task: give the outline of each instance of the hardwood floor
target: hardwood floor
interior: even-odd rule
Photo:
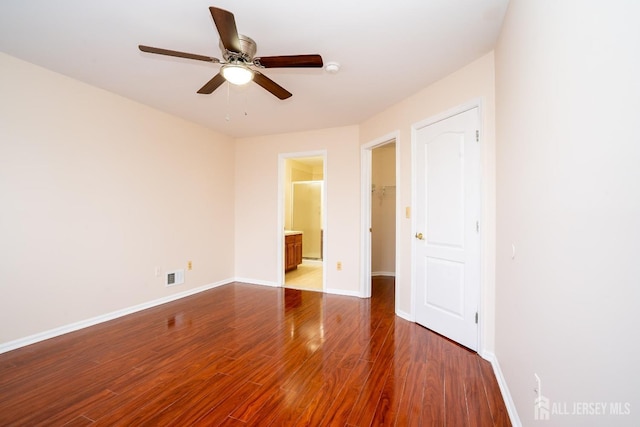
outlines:
[[[237,283],[224,286],[193,296],[0,355],[0,426],[66,425],[129,426],[151,425],[298,426],[367,426],[374,425],[427,426],[506,426],[510,425],[490,364],[471,352],[430,331],[394,315],[393,279],[374,278],[372,299],[363,299],[288,289],[263,287]]]

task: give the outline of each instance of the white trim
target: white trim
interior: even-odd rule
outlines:
[[[396,252],[396,263],[395,270],[399,273],[400,223],[400,200],[401,193],[399,184],[400,180],[400,131],[397,130],[373,140],[365,144],[361,145],[361,245],[360,280],[360,296],[367,298],[371,297],[371,276],[373,275],[371,271],[371,242],[369,229],[371,226],[371,204],[372,166],[371,161],[373,149],[387,144],[393,141],[396,145],[395,150],[396,174],[395,172],[396,188],[396,213],[395,217],[396,221],[396,240],[395,244]],[[396,298],[396,313],[397,311],[398,298]]]
[[[484,164],[484,132],[483,123],[484,123],[482,98],[474,98],[474,99],[411,125],[411,204],[415,208],[417,201],[417,160],[415,155],[417,148],[417,131],[430,125],[476,108],[478,114],[477,121],[480,134],[479,167],[480,215],[480,262],[478,298],[478,306],[477,311],[479,316],[478,325],[477,348],[478,353],[485,353],[485,327],[484,318],[485,306],[484,302],[486,285],[484,278],[486,269],[487,257],[484,248],[486,236],[484,225],[486,221],[485,214],[486,199],[487,195],[484,190],[485,171]],[[416,240],[412,238],[411,251],[411,318],[415,321],[416,294],[415,269],[415,262]],[[411,236],[416,232],[416,225],[415,212],[411,214]]]
[[[330,294],[346,296],[364,298],[359,291],[352,291],[341,289],[325,289],[325,293]]]
[[[234,279],[226,279],[224,280],[174,294],[147,302],[108,313],[62,326],[22,338],[4,343],[0,345],[0,354],[42,341],[72,332],[102,323],[140,311],[174,301],[205,291],[234,282]]]
[[[314,151],[278,153],[278,192],[277,199],[278,203],[277,210],[277,233],[276,252],[277,283],[275,286],[283,287],[285,286],[284,257],[284,213],[285,193],[284,189],[285,171],[285,160],[292,159],[310,157],[323,157],[322,211],[323,210],[322,220],[323,238],[322,258],[323,266],[322,279],[323,277],[322,289],[326,290],[327,268],[327,246],[329,232],[327,222],[328,215],[327,200],[328,187],[327,182],[327,150],[312,150]],[[269,286],[274,286],[269,282],[260,281],[258,284],[263,284]]]
[[[415,323],[415,320],[411,318],[411,317],[410,313],[405,312],[401,310],[396,310],[396,315],[399,317],[404,319],[405,320]]]
[[[416,216],[415,208],[417,204],[417,191],[416,187],[417,181],[417,161],[416,157],[417,145],[417,126],[412,124],[411,129],[410,160],[411,158],[411,211],[411,223],[410,236],[414,235],[416,228]],[[416,269],[415,265],[416,241],[413,237],[411,237],[410,260],[411,283],[410,284],[410,320],[415,322],[416,302]]]
[[[281,286],[278,282],[268,281],[257,279],[248,278],[236,277],[233,281],[245,284],[249,284],[262,286],[273,287],[281,287]]]
[[[476,98],[440,113],[417,122],[411,125],[412,131],[422,128],[462,113],[475,108],[478,108],[480,113],[482,110],[482,102],[481,98]],[[479,116],[480,120],[482,117],[480,114]],[[413,137],[412,142],[413,144]]]
[[[361,254],[359,294],[365,299],[371,296],[370,278],[371,274],[371,233],[368,231],[371,226],[371,181],[372,157],[371,148],[367,147],[371,144],[361,147],[361,237],[360,250]]]
[[[514,427],[522,427],[522,424],[519,418],[516,408],[505,379],[502,372],[496,355],[490,352],[483,352],[482,357],[490,362],[492,366],[494,374],[498,383],[502,396],[504,402],[511,422]]]

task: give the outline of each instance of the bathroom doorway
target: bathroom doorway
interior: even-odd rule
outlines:
[[[307,155],[300,156],[292,155],[282,159],[281,166],[283,201],[283,240],[282,285],[288,288],[320,291],[324,290],[324,233],[325,215],[324,211],[325,199],[324,183],[325,175],[325,166],[324,155]]]

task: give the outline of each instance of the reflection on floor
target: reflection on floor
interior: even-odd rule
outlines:
[[[303,261],[296,270],[293,270],[285,274],[285,287],[295,289],[313,290],[322,291],[323,283],[323,278],[322,273],[323,265],[322,261],[311,260],[303,259]]]

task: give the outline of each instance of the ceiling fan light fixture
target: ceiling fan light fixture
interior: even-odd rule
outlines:
[[[236,85],[244,85],[250,82],[253,78],[254,74],[252,70],[245,66],[236,64],[226,64],[222,66],[221,72],[224,78],[230,83]]]

